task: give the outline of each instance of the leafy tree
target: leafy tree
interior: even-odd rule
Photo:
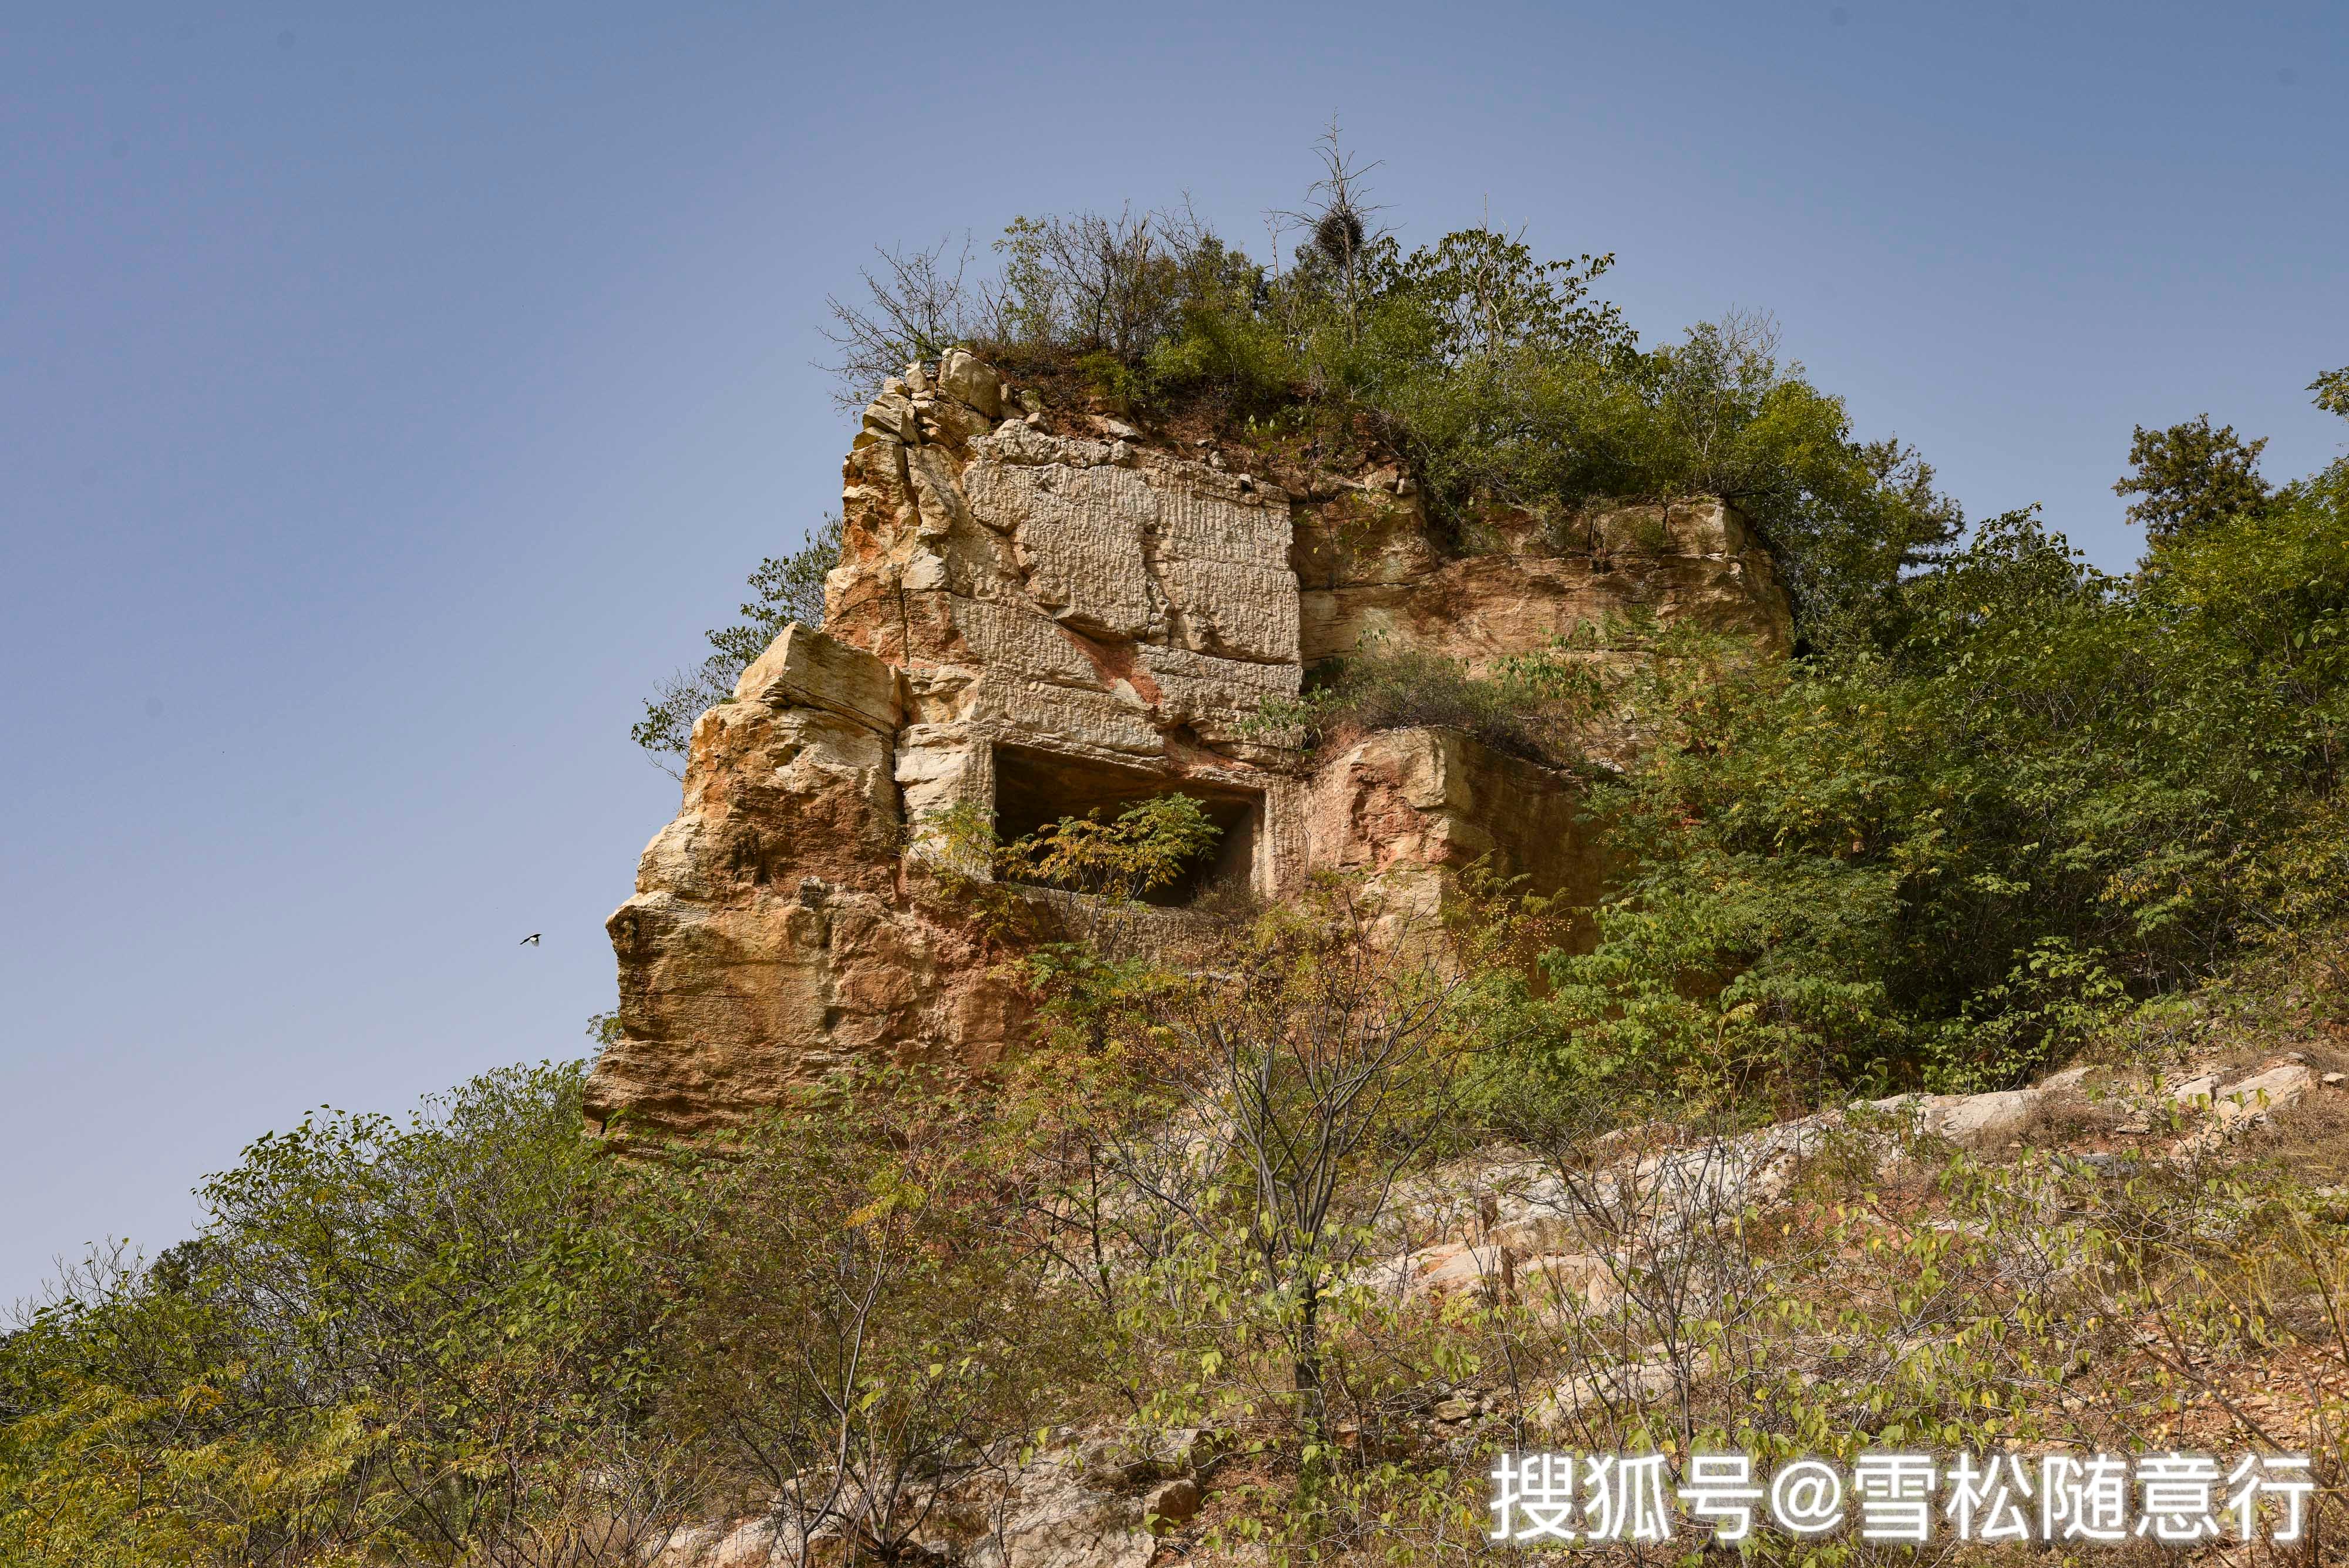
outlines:
[[[674,1152],[665,1166],[644,1172],[626,1222],[635,1248],[661,1261],[665,1293],[677,1301],[654,1419],[665,1443],[708,1455],[719,1472],[768,1498],[784,1561],[906,1560],[915,1536],[947,1506],[947,1490],[975,1476],[1007,1471],[1036,1430],[1076,1413],[1084,1318],[1065,1304],[1071,1292],[996,1218],[1001,1202],[981,1118],[971,1105],[901,1076],[833,1081],[802,1094],[729,1147]]]
[[[1428,333],[1424,351],[1441,364],[1457,365],[1515,354],[1602,356],[1631,347],[1633,337],[1616,306],[1592,298],[1593,286],[1614,265],[1614,255],[1583,255],[1574,261],[1541,261],[1522,239],[1484,227],[1448,234],[1435,244],[1403,255],[1391,240],[1381,241],[1365,258],[1375,296],[1411,303]]]
[[[1331,1302],[1372,1244],[1373,1228],[1396,1178],[1438,1134],[1449,1108],[1458,1039],[1454,1012],[1467,983],[1428,940],[1412,943],[1409,919],[1337,889],[1302,912],[1275,911],[1219,953],[1214,969],[1146,997],[1140,1016],[1167,1045],[1164,1067],[1219,1158],[1238,1202],[1232,1210],[1154,1189],[1210,1245],[1227,1245],[1248,1262],[1245,1279],[1262,1323],[1288,1350],[1299,1422],[1309,1444],[1326,1440],[1325,1362],[1330,1351]]]
[[[2349,367],[2322,374],[2306,389],[2318,394],[2313,400],[2320,409],[2349,419]]]
[[[631,730],[631,738],[666,772],[681,778],[694,722],[706,709],[729,701],[742,673],[792,622],[821,628],[824,618],[824,578],[839,563],[843,529],[841,516],[827,514],[801,548],[785,557],[766,557],[747,580],[755,597],[740,607],[741,620],[704,633],[713,651],[696,670],[676,671],[644,702],[645,715]]]
[[[1099,354],[1121,369],[1139,366],[1152,348],[1173,331],[1185,297],[1212,273],[1221,247],[1190,213],[1133,213],[1130,207],[1112,216],[1087,213],[1072,217],[1014,218],[996,247],[1005,256],[1002,317],[1011,341],[1065,346],[1081,354]]]
[[[1844,401],[1812,386],[1800,365],[1779,363],[1777,328],[1766,318],[1734,317],[1692,328],[1683,342],[1644,356],[1639,379],[1648,416],[1614,435],[1625,453],[1626,493],[1645,496],[1715,495],[1735,504],[1754,524],[1784,566],[1801,624],[1815,640],[1856,610],[1889,591],[1904,572],[1938,559],[1960,534],[1964,517],[1956,502],[1935,489],[1935,473],[1914,449],[1890,438],[1865,441],[1855,436]]]
[[[0,1436],[0,1552],[21,1563],[384,1561],[505,1563],[569,1562],[645,1540],[677,1477],[663,1454],[633,1445],[630,1411],[662,1309],[605,1223],[608,1192],[580,1130],[576,1064],[489,1074],[431,1103],[405,1125],[382,1116],[323,1114],[253,1144],[237,1168],[201,1188],[207,1216],[197,1237],[142,1269],[112,1253],[65,1282],[0,1354],[8,1422]]]
[[[1627,700],[1657,735],[1645,765],[1599,788],[1593,805],[1628,875],[1597,915],[1596,947],[1549,954],[1551,1059],[1568,1077],[1668,1100],[1771,1098],[1790,1108],[1849,1084],[1931,1081],[1960,1088],[2005,1086],[2075,1046],[2129,997],[2187,985],[2275,927],[2282,909],[2304,920],[2341,910],[2349,868],[2336,849],[2341,745],[2349,732],[2349,660],[2340,633],[2349,605],[2349,518],[2342,488],[2311,482],[2263,514],[2221,518],[2164,546],[2157,570],[2121,579],[2097,573],[2027,513],[1992,520],[1942,566],[1902,584],[1870,632],[1804,663],[1740,663],[1687,633]]]
[[[2258,457],[2267,443],[2265,437],[2245,444],[2230,425],[2212,430],[2208,414],[2159,431],[2135,426],[2128,459],[2134,469],[2113,485],[2116,494],[2142,496],[2127,508],[2128,518],[2145,526],[2149,545],[2158,545],[2238,514],[2258,514],[2271,498],[2271,488],[2257,472]]]

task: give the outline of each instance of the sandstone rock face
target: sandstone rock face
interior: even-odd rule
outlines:
[[[1731,507],[1711,499],[1609,509],[1547,531],[1530,523],[1496,530],[1495,549],[1447,559],[1436,549],[1421,501],[1371,485],[1348,491],[1299,520],[1300,651],[1308,662],[1354,651],[1367,639],[1444,652],[1480,670],[1497,659],[1542,647],[1553,637],[1643,611],[1664,620],[1686,618],[1749,638],[1762,649],[1784,653],[1791,644],[1791,611],[1774,564]]]
[[[986,1064],[1015,1046],[1025,1021],[1019,995],[979,963],[969,939],[925,898],[926,823],[948,807],[974,806],[1012,834],[1068,814],[1179,790],[1201,798],[1225,831],[1217,862],[1199,874],[1271,898],[1319,867],[1374,874],[1430,901],[1442,896],[1442,873],[1490,853],[1544,891],[1596,892],[1599,876],[1569,778],[1442,731],[1379,733],[1318,764],[1254,720],[1262,701],[1298,694],[1309,666],[1375,639],[1434,649],[1480,666],[1628,612],[1692,618],[1783,649],[1790,615],[1768,557],[1719,503],[1617,509],[1558,530],[1506,524],[1478,555],[1443,552],[1409,481],[1386,469],[1361,479],[1247,473],[1107,420],[1054,430],[987,365],[960,350],[891,381],[865,411],[843,469],[843,559],[827,581],[825,628],[791,627],[695,728],[681,813],[644,852],[634,894],[608,922],[620,969],[620,1038],[597,1062],[587,1098],[590,1117],[658,1134],[689,1134],[737,1119],[854,1060]]]
[[[793,1087],[861,1057],[909,1058],[944,1048],[983,1060],[1000,1051],[1015,1017],[1010,996],[971,963],[967,942],[908,909],[896,868],[905,833],[895,769],[899,673],[878,659],[803,628],[792,627],[742,676],[734,701],[711,709],[696,723],[681,813],[645,850],[634,895],[607,922],[619,964],[621,1038],[597,1060],[587,1110],[600,1123],[626,1109],[643,1126],[693,1132],[778,1102]]]
[[[1403,906],[1432,914],[1445,885],[1444,876],[1488,856],[1541,892],[1565,894],[1575,908],[1596,902],[1603,882],[1604,864],[1579,822],[1580,797],[1568,777],[1520,758],[1501,754],[1456,732],[1416,729],[1375,733],[1319,764],[1304,793],[1305,856],[1308,865],[1377,876]]]

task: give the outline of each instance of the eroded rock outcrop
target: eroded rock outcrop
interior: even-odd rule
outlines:
[[[1192,1473],[1204,1448],[1197,1428],[1130,1432],[1106,1428],[1080,1432],[1063,1428],[1051,1444],[1025,1460],[997,1454],[947,1486],[917,1486],[895,1501],[902,1519],[919,1522],[902,1552],[905,1560],[985,1568],[1145,1568],[1156,1553],[1161,1534],[1197,1513],[1201,1490]],[[787,1495],[768,1510],[679,1531],[648,1558],[648,1568],[789,1568],[843,1560],[859,1500],[853,1497],[820,1521],[802,1521]]]
[[[595,1064],[588,1114],[659,1133],[690,1133],[732,1120],[854,1059],[986,1064],[1017,1044],[1022,1005],[926,891],[924,823],[957,805],[989,814],[1006,832],[1178,789],[1202,799],[1224,830],[1217,860],[1195,877],[1275,898],[1315,867],[1350,868],[1437,893],[1441,871],[1490,854],[1545,891],[1595,892],[1599,875],[1567,776],[1439,730],[1382,732],[1317,761],[1255,722],[1265,699],[1296,696],[1310,664],[1363,645],[1432,648],[1479,667],[1635,608],[1702,622],[1783,649],[1790,617],[1770,561],[1728,507],[1712,502],[1596,511],[1562,532],[1530,519],[1491,524],[1497,547],[1465,556],[1444,551],[1410,481],[1387,469],[1355,476],[1247,471],[1261,456],[1154,440],[1109,419],[1052,420],[965,352],[894,379],[865,412],[843,472],[843,559],[828,581],[825,628],[791,628],[695,727],[681,814],[646,849],[633,896],[608,922],[619,962],[621,1037]]]

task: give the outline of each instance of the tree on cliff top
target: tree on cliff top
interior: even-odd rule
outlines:
[[[1361,171],[1331,141],[1304,211],[1274,215],[1276,234],[1300,236],[1291,254],[1261,263],[1226,242],[1191,211],[1014,218],[996,244],[998,268],[982,275],[947,243],[864,274],[867,302],[830,301],[843,400],[860,404],[885,377],[949,342],[964,342],[1026,380],[1149,417],[1206,419],[1229,438],[1276,448],[1288,458],[1338,471],[1400,455],[1420,480],[1437,524],[1464,554],[1494,547],[1488,519],[1504,513],[1547,517],[1568,548],[1577,512],[1595,501],[1719,496],[1738,505],[1784,566],[1804,634],[1812,639],[1951,543],[1963,519],[1915,450],[1893,439],[1861,440],[1843,402],[1779,356],[1776,329],[1765,316],[1734,314],[1651,349],[1594,290],[1614,256],[1542,257],[1521,234],[1478,223],[1414,248],[1370,225]]]
[[[2305,389],[2318,394],[2313,400],[2319,408],[2344,418],[2349,418],[2349,366],[2322,374]]]

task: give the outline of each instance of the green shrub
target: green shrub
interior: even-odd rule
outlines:
[[[903,1562],[916,1532],[936,1526],[944,1511],[936,1489],[1008,1471],[1040,1429],[1081,1413],[1086,1318],[1081,1293],[1009,1223],[982,1115],[971,1105],[904,1075],[843,1078],[798,1094],[739,1137],[685,1151],[637,1174],[623,1224],[626,1246],[656,1265],[669,1301],[659,1376],[647,1389],[647,1427],[668,1450],[699,1456],[725,1496],[755,1497],[792,1542],[829,1530],[843,1541],[846,1562]]]
[[[1420,727],[1455,730],[1501,753],[1555,767],[1572,765],[1579,757],[1575,731],[1599,700],[1601,685],[1596,673],[1556,654],[1506,661],[1494,676],[1475,676],[1463,662],[1423,649],[1373,644],[1366,651],[1316,667],[1311,686],[1299,699],[1268,701],[1247,726],[1251,733],[1317,746],[1341,745],[1364,733]]]
[[[1994,519],[1943,566],[1903,584],[1860,634],[1806,662],[1738,664],[1684,635],[1625,701],[1654,732],[1647,764],[1598,787],[1593,806],[1629,876],[1599,914],[1596,948],[1550,956],[1552,1058],[1567,1073],[1672,1096],[1775,1089],[1790,1103],[1859,1084],[1927,1081],[1956,1089],[2005,1085],[2073,1048],[2127,1000],[2189,985],[2279,922],[2330,918],[2349,893],[2349,866],[2330,837],[2349,711],[2341,618],[2349,611],[2349,517],[2335,474],[2292,488],[2279,504],[2181,535],[2133,578],[2099,574],[2026,514]]]
[[[0,1347],[0,1554],[11,1563],[570,1560],[592,1542],[630,1537],[629,1511],[664,1490],[662,1459],[629,1444],[630,1411],[661,1309],[609,1227],[607,1186],[580,1133],[576,1064],[492,1073],[429,1104],[405,1126],[378,1116],[322,1115],[252,1145],[240,1166],[201,1188],[207,1216],[197,1236],[141,1270],[110,1255],[75,1277]]]

